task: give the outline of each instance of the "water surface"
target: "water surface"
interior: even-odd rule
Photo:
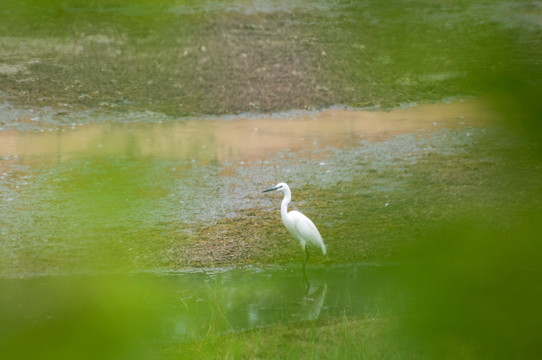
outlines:
[[[346,316],[354,316],[367,319],[388,315],[391,303],[398,298],[393,293],[393,282],[386,267],[361,264],[312,268],[308,269],[309,286],[304,282],[299,267],[256,267],[225,269],[210,269],[191,272],[46,277],[0,280],[1,346],[10,354],[28,355],[35,354],[34,342],[41,344],[41,351],[64,356],[72,351],[81,351],[87,346],[105,346],[104,356],[108,356],[128,346],[133,351],[144,348],[144,354],[153,353],[154,357],[170,345],[207,336],[295,322]],[[79,348],[71,349],[72,333],[83,338],[79,340]],[[145,357],[140,354],[135,358]]]

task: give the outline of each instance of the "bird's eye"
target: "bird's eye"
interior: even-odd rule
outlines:
[[[282,188],[282,185],[279,186],[277,188],[281,189],[279,188]]]

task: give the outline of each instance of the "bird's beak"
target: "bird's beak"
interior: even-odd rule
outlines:
[[[262,193],[273,191],[277,190],[278,188],[279,187],[275,187],[262,191]]]

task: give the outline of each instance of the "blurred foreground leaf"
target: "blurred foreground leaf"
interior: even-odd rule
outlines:
[[[84,277],[17,279],[2,279],[0,283],[0,350],[3,359],[148,359],[154,357],[148,353],[149,341],[159,335],[160,311],[154,299],[159,296],[156,287],[147,282],[130,280],[125,277],[94,278]]]

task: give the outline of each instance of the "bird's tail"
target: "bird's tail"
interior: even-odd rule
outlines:
[[[322,240],[321,247],[323,255],[326,255],[327,251],[325,244],[323,242]]]

